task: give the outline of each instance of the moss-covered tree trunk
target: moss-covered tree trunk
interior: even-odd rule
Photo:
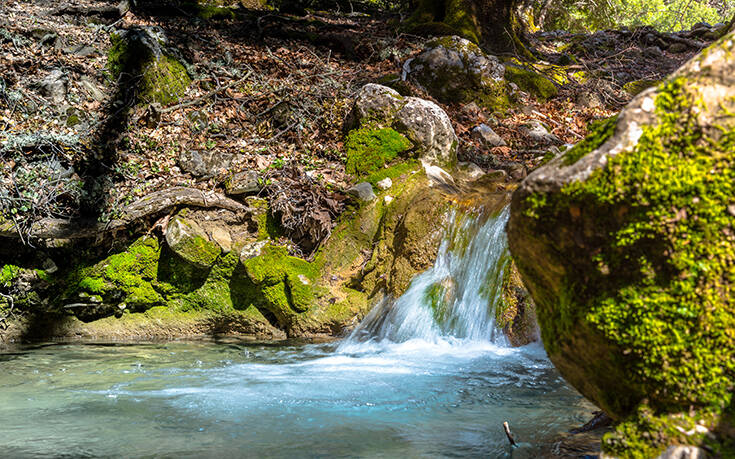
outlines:
[[[523,35],[523,27],[518,15],[518,8],[519,0],[418,0],[416,10],[407,22],[407,26],[415,32],[437,35],[458,35],[484,46],[491,51],[501,53],[511,53],[528,57],[530,53]]]

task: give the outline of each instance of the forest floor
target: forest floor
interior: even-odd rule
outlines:
[[[1,193],[5,194],[6,206],[18,221],[50,216],[77,217],[93,206],[100,221],[113,219],[122,207],[149,193],[176,185],[209,190],[223,190],[226,179],[237,171],[259,170],[264,192],[291,176],[291,165],[317,190],[338,204],[331,211],[336,219],[346,190],[356,180],[345,172],[343,121],[356,91],[365,84],[400,73],[404,61],[421,51],[425,38],[396,32],[397,14],[313,13],[300,17],[242,8],[206,20],[180,11],[167,15],[129,11],[120,18],[107,19],[78,11],[114,6],[112,2],[77,0],[73,12],[63,0],[6,0],[0,8],[0,117]],[[657,81],[663,79],[699,50],[688,47],[675,54],[655,45],[660,37],[649,29],[600,32],[590,35],[555,32],[534,34],[531,39],[543,58],[531,66],[559,81],[559,96],[545,102],[518,92],[516,105],[503,115],[489,113],[472,104],[439,104],[448,112],[460,140],[459,161],[472,161],[487,170],[516,162],[530,170],[539,164],[547,151],[536,147],[520,127],[531,120],[540,120],[564,143],[574,144],[586,136],[589,122],[614,115],[633,96],[623,87],[631,81]],[[164,32],[169,46],[179,52],[193,80],[184,97],[174,105],[159,107],[138,103],[105,139],[99,136],[109,118],[122,110],[117,85],[108,65],[112,31],[136,25],[157,27]],[[483,121],[489,124],[509,145],[487,149],[471,137],[470,130]],[[53,80],[62,80],[62,96],[54,100]],[[99,157],[101,147],[117,152],[112,159]],[[191,164],[192,151],[204,160],[204,166]],[[431,100],[419,87],[409,87],[413,94]],[[553,65],[566,60],[568,66]]]

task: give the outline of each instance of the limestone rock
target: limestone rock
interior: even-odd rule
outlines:
[[[416,83],[441,102],[452,103],[478,100],[483,104],[491,107],[508,105],[504,81],[505,66],[494,56],[486,55],[479,47],[468,40],[455,36],[437,38],[428,42],[420,54],[406,63],[408,78]]]
[[[211,267],[219,256],[221,252],[220,246],[210,240],[207,234],[196,222],[177,215],[169,221],[165,234],[166,241],[170,249],[180,257],[192,265],[202,269],[207,269]]]
[[[473,163],[469,162],[459,162],[457,165],[457,172],[460,177],[465,180],[469,181],[476,180],[480,178],[485,175],[485,171],[479,166]]]
[[[61,104],[65,102],[66,98],[68,83],[68,77],[59,69],[54,69],[40,82],[39,87],[42,94],[56,104]]]
[[[532,120],[520,128],[520,131],[530,139],[535,145],[541,145],[562,144],[563,142],[555,135],[549,132],[542,122],[536,120]]]
[[[384,191],[392,187],[392,180],[388,177],[385,178],[377,182],[376,185],[379,189]]]
[[[603,440],[603,450],[615,456],[654,457],[661,445],[699,443],[708,438],[705,427],[701,432],[687,424],[668,431],[661,427],[699,412],[723,433],[734,427],[718,406],[729,402],[735,375],[732,357],[735,353],[735,310],[732,299],[735,294],[735,217],[727,212],[733,201],[735,179],[735,34],[730,34],[684,65],[660,86],[643,91],[615,118],[596,128],[593,135],[531,173],[513,195],[508,231],[510,249],[536,306],[546,352],[567,381],[622,424]],[[645,452],[627,450],[635,443],[651,448]]]
[[[225,181],[225,187],[227,195],[240,195],[258,192],[261,188],[259,181],[259,176],[257,172],[253,171],[246,171],[242,172],[236,173]]]
[[[479,125],[472,129],[471,133],[473,138],[479,141],[487,148],[491,148],[501,146],[506,146],[507,144],[499,135],[494,132],[492,128],[483,123]]]
[[[360,201],[365,202],[369,202],[377,198],[374,192],[371,184],[367,182],[362,182],[347,190],[347,194],[355,198]]]
[[[372,126],[376,124],[391,127],[406,137],[412,142],[422,162],[444,166],[456,163],[456,154],[457,138],[448,115],[435,103],[415,97],[403,97],[390,88],[373,84],[367,84],[359,91],[346,121],[347,125],[352,128],[364,125]]]
[[[178,165],[182,170],[191,174],[196,177],[214,177],[226,173],[232,164],[233,156],[232,154],[215,151],[184,150],[180,154],[178,160]]]

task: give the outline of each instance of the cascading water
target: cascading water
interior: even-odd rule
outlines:
[[[7,458],[75,457],[279,457],[339,457],[362,458],[387,457],[508,457],[509,451],[501,421],[508,420],[517,439],[525,442],[524,457],[543,457],[561,432],[582,424],[593,407],[563,382],[538,344],[511,349],[494,325],[494,311],[500,297],[502,271],[507,260],[504,226],[509,212],[504,210],[489,217],[454,213],[434,267],[416,277],[404,296],[377,306],[352,335],[341,344],[318,344],[223,342],[178,342],[113,345],[81,344],[21,347],[0,353],[0,449]]]
[[[396,300],[388,298],[374,308],[344,343],[338,349],[342,351],[354,351],[360,347],[360,343],[385,341],[399,343],[414,340],[421,340],[433,343],[444,341],[454,342],[461,341],[489,342],[501,346],[508,345],[505,338],[495,327],[495,311],[500,301],[503,272],[508,259],[507,241],[504,229],[510,213],[507,207],[494,215],[489,216],[465,214],[454,211],[450,216],[447,234],[439,248],[437,260],[432,268],[416,276],[405,293]]]

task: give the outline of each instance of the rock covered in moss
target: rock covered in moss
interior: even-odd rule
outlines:
[[[185,261],[198,268],[203,269],[207,269],[212,266],[221,253],[221,249],[215,242],[211,241],[206,231],[196,222],[181,216],[176,216],[169,221],[165,235],[166,241],[170,249]]]
[[[132,74],[136,79],[140,76],[138,95],[139,99],[145,102],[155,102],[166,105],[176,102],[185,92],[191,81],[186,69],[179,60],[164,48],[166,41],[164,35],[156,29],[149,27],[133,27],[110,34],[112,46],[108,54],[108,68],[116,78],[123,74],[128,79]]]
[[[502,329],[504,334],[512,346],[521,346],[538,341],[540,336],[536,315],[535,306],[529,292],[524,285],[516,266],[510,260],[505,267],[502,286],[502,299],[499,306],[496,310],[496,325]]]
[[[487,55],[475,44],[468,40],[457,36],[448,36],[429,41],[421,53],[406,63],[408,78],[418,84],[439,101],[446,103],[466,102],[474,100],[491,109],[502,109],[509,105],[504,77],[505,67],[495,56]]]
[[[423,162],[442,166],[453,165],[456,161],[457,138],[448,115],[435,103],[419,98],[402,96],[390,88],[374,84],[368,84],[359,90],[347,119],[347,127],[356,128],[361,137],[369,136],[371,140],[370,145],[371,150],[392,151],[408,146],[389,131],[383,131],[388,128],[395,131],[409,140],[413,145],[417,155]],[[348,134],[348,145],[352,134]]]
[[[621,423],[603,442],[603,449],[618,457],[656,457],[670,444],[704,444],[725,457],[735,454],[732,401],[735,378],[735,205],[735,90],[732,77],[735,73],[735,37],[731,34],[700,54],[658,87],[641,92],[619,115],[614,129],[587,139],[583,155],[573,149],[534,171],[514,194],[508,232],[513,255],[536,304],[543,340],[549,355],[564,378]]]
[[[345,167],[346,172],[359,177],[369,175],[378,171],[398,157],[398,155],[412,147],[412,143],[404,136],[391,128],[380,128],[367,126],[351,131],[347,136],[345,145],[347,160]]]
[[[377,198],[374,192],[371,184],[367,182],[361,182],[347,190],[347,194],[362,202],[369,202]]]
[[[505,68],[504,76],[507,81],[515,84],[523,91],[542,99],[549,99],[558,95],[558,90],[555,84],[548,78],[538,73],[518,65],[508,64]]]

